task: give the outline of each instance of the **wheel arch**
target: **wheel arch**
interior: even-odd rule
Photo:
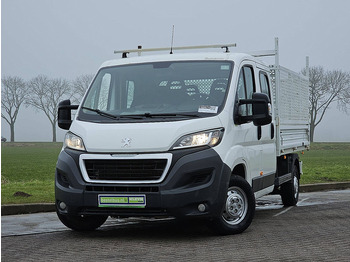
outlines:
[[[233,168],[233,169],[231,173],[231,177],[232,175],[236,175],[242,177],[244,179],[246,179],[246,168],[244,164],[242,163],[238,164]]]
[[[280,156],[277,159],[277,172],[278,176],[282,176],[293,171],[295,165],[297,168],[297,172],[299,180],[300,178],[300,170],[299,155],[296,153],[291,153],[293,154],[288,154]]]

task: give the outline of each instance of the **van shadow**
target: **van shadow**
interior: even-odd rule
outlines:
[[[94,231],[84,232],[68,231],[67,233],[75,237],[98,238],[109,238],[128,239],[151,240],[173,239],[175,240],[200,238],[201,239],[208,237],[213,237],[218,235],[208,226],[208,221],[196,220],[179,220],[175,219],[159,220],[158,219],[152,220],[130,219],[113,221],[113,219],[109,219],[105,225]]]
[[[167,240],[171,239],[176,240],[215,238],[219,236],[212,228],[208,220],[194,219],[183,220],[172,218],[160,218],[156,219],[140,218],[127,218],[125,219],[109,218],[104,225],[94,231],[86,232],[66,231],[72,236],[80,238],[108,238],[112,239],[116,238],[125,240],[129,239],[148,240]],[[247,230],[242,233],[245,234],[253,231],[256,224],[270,221],[272,216],[280,210],[283,209],[283,205],[281,205],[280,200],[269,199],[267,200],[259,200],[257,203],[257,208],[253,222]]]

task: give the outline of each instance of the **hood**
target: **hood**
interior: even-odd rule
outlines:
[[[211,129],[223,127],[221,122],[218,116],[203,118],[168,122],[126,123],[99,123],[85,122],[77,120],[73,121],[70,131],[82,138],[87,152],[96,152],[124,153],[131,152],[135,153],[140,152],[164,152],[169,150],[178,139],[185,135]]]

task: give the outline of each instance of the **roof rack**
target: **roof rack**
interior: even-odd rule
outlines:
[[[236,46],[235,42],[234,44],[230,44],[212,45],[208,45],[192,46],[172,47],[158,48],[154,48],[142,49],[142,46],[138,46],[138,49],[122,50],[118,51],[116,50],[115,49],[114,54],[122,53],[122,58],[127,58],[128,53],[138,53],[138,56],[141,56],[141,52],[147,52],[166,51],[170,51],[170,54],[172,54],[172,50],[180,50],[199,49],[218,48],[220,48],[225,49],[225,53],[229,53],[229,47],[236,47]]]

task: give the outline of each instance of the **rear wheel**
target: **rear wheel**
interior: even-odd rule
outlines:
[[[296,164],[293,166],[292,173],[292,180],[286,183],[281,185],[281,189],[280,194],[281,194],[282,202],[284,206],[294,206],[297,204],[299,195],[299,176],[298,167]]]
[[[108,216],[75,216],[71,215],[61,214],[58,211],[57,214],[61,222],[66,226],[76,231],[90,231],[94,230],[99,227],[107,220]]]
[[[247,181],[241,177],[237,176],[232,176],[227,193],[226,199],[222,210],[221,214],[213,220],[213,226],[216,231],[221,234],[237,234],[242,232],[249,227],[251,223],[254,216],[255,210],[255,199],[253,191],[251,187]]]

